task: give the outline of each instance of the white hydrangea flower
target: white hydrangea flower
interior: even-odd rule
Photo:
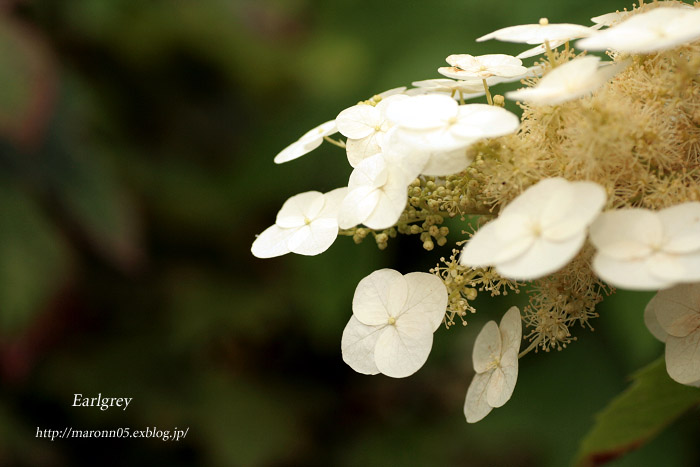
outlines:
[[[577,42],[577,47],[587,50],[603,50],[610,49],[626,53],[647,54],[669,49],[700,39],[700,9],[672,8],[656,8],[646,12],[631,15],[622,22],[596,34]]]
[[[551,51],[552,50],[570,41],[567,39],[559,39],[561,40],[548,41],[547,44],[541,44],[534,47],[530,49],[524,51],[517,55],[516,58],[521,59],[529,58],[546,53],[548,45]],[[588,29],[595,31],[601,29],[603,26],[603,24],[596,24]]]
[[[409,97],[402,94],[393,94],[381,100],[376,106],[362,103],[351,107],[340,112],[336,119],[338,130],[343,136],[347,137],[346,150],[349,162],[352,167],[356,167],[364,159],[380,152],[381,137],[387,132],[391,125],[386,116],[386,109],[391,103]]]
[[[605,190],[598,184],[586,181],[570,182],[562,178],[550,178],[541,181],[527,189],[504,208],[496,219],[481,227],[466,245],[460,259],[461,264],[473,267],[495,266],[497,272],[507,278],[518,280],[533,280],[555,272],[568,263],[580,250],[586,238],[586,230],[603,208],[606,200]]]
[[[517,307],[511,307],[501,319],[500,327],[493,321],[489,321],[482,329],[476,338],[472,357],[475,375],[468,389],[464,407],[464,413],[468,423],[478,422],[490,413],[492,409],[502,407],[511,397],[518,378],[518,355],[522,338],[522,325],[520,312]]]
[[[331,120],[322,124],[307,132],[303,136],[280,152],[274,159],[275,163],[279,164],[296,159],[310,152],[320,146],[324,137],[338,132],[335,120]]]
[[[442,281],[435,275],[420,272],[403,275],[392,269],[383,269],[374,272],[359,282],[353,300],[353,314],[343,332],[341,343],[343,360],[358,373],[375,374],[381,373],[394,378],[406,377],[414,373],[423,366],[432,348],[433,334],[442,323],[448,300],[447,291]]]
[[[632,13],[626,10],[622,11],[617,11],[601,15],[591,18],[592,22],[601,27],[609,27],[619,23],[628,17]]]
[[[533,44],[541,44],[547,42],[551,43],[555,41],[566,41],[586,37],[591,33],[590,28],[580,25],[566,23],[550,24],[546,18],[541,18],[539,24],[532,24],[513,26],[500,29],[476,39],[479,42],[494,39],[502,41],[511,42]]]
[[[632,208],[609,211],[602,214],[591,227],[591,240],[597,251],[592,264],[594,270],[603,280],[617,287],[635,290],[654,290],[666,288],[679,283],[700,281],[700,202],[686,202],[656,212],[640,208]]]
[[[391,227],[397,222],[406,205],[408,197],[407,186],[418,174],[414,169],[408,168],[408,164],[402,164],[390,155],[383,153],[379,153],[362,160],[351,174],[348,185],[348,192],[341,204],[338,219],[339,226],[344,229],[351,228],[359,224],[363,224],[370,228],[379,230]],[[425,163],[421,161],[421,167]]]
[[[599,67],[600,58],[595,56],[586,56],[576,58],[552,70],[547,74],[533,87],[524,88],[506,93],[506,98],[531,103],[537,105],[554,105],[579,98],[590,94],[608,81],[626,65],[621,63]]]
[[[448,79],[431,79],[412,82],[416,89],[407,90],[408,95],[419,95],[431,93],[449,93],[452,98],[459,99],[469,99],[484,96],[485,92],[481,81]]]
[[[307,192],[296,195],[286,201],[277,215],[276,223],[261,233],[252,244],[251,251],[257,258],[269,258],[283,255],[291,252],[304,255],[317,255],[328,249],[338,236],[338,225],[337,216],[340,205],[349,190],[345,187],[336,189],[324,194],[314,191]]]
[[[654,336],[666,344],[665,357],[668,374],[674,380],[684,385],[700,386],[700,283],[678,285],[672,288],[658,292],[647,305],[644,316],[647,326]]]
[[[448,96],[436,94],[431,94],[411,97],[391,104],[387,109],[387,117],[395,123],[398,129],[394,136],[421,151],[445,152],[467,147],[477,140],[485,138],[505,135],[516,131],[520,122],[517,116],[502,108],[483,104],[472,104],[460,105]]]
[[[527,72],[527,68],[523,66],[521,60],[513,56],[502,54],[491,54],[479,56],[474,56],[467,54],[454,54],[447,57],[446,61],[452,66],[439,68],[437,71],[444,75],[444,71],[450,72],[450,77],[458,79],[484,79],[495,76],[510,78],[522,75]]]

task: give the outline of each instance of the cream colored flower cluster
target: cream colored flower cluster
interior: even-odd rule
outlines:
[[[403,274],[387,268],[371,273],[358,284],[352,304],[352,315],[343,333],[341,348],[344,361],[359,373],[404,377],[416,372],[427,360],[437,328],[465,315],[478,290],[499,291],[504,283],[517,292],[519,283],[530,281],[533,294],[524,316],[513,306],[499,323],[489,321],[476,338],[473,355],[475,376],[467,392],[464,410],[467,422],[476,422],[510,399],[518,376],[518,359],[533,349],[560,348],[572,339],[568,326],[576,322],[587,325],[602,294],[613,286],[633,290],[662,290],[648,306],[644,319],[656,337],[665,342],[669,375],[682,384],[700,385],[700,300],[700,8],[671,0],[592,18],[594,25],[550,24],[545,18],[534,24],[506,27],[476,40],[492,39],[536,45],[518,56],[454,54],[437,71],[446,78],[413,81],[413,87],[392,89],[341,111],[336,118],[311,130],[278,154],[275,163],[289,162],[308,153],[326,141],[344,149],[351,172],[346,186],[324,194],[312,191],[292,196],[282,207],[275,222],[253,241],[252,254],[263,259],[292,253],[315,256],[329,248],[340,233],[360,241],[371,232],[382,249],[391,235],[420,233],[426,250],[446,244],[447,227],[437,227],[447,217],[477,220],[480,227],[454,252],[448,265],[428,273]],[[504,96],[490,94],[495,85],[519,80],[528,86],[505,94],[524,108],[522,119],[504,108]],[[523,321],[530,328],[528,349],[520,353]],[[543,54],[541,60],[526,68],[521,59]],[[606,60],[587,52],[607,51]],[[465,103],[485,95],[487,103]]]

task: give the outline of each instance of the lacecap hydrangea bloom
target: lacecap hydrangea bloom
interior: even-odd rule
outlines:
[[[396,235],[414,236],[427,252],[445,248],[452,230],[458,232],[454,247],[434,253],[440,262],[429,272],[399,272],[387,269],[371,272],[358,284],[338,355],[358,373],[405,377],[419,370],[427,362],[435,332],[442,323],[448,329],[477,312],[473,301],[482,293],[497,296],[527,288],[527,305],[509,310],[498,324],[489,320],[477,337],[472,355],[473,378],[466,395],[464,410],[468,422],[476,422],[511,398],[519,370],[519,359],[535,352],[566,349],[597,316],[596,306],[617,288],[660,291],[638,319],[645,319],[654,335],[665,342],[669,376],[683,385],[700,383],[699,329],[700,235],[700,7],[669,0],[596,16],[589,25],[553,24],[543,18],[538,23],[505,27],[479,38],[536,45],[515,57],[498,53],[498,43],[491,54],[476,56],[463,49],[435,61],[439,75],[429,79],[406,78],[414,87],[400,87],[373,96],[339,112],[336,118],[310,131],[279,154],[275,162],[289,161],[311,151],[325,141],[339,147],[338,165],[347,171],[348,185],[328,193],[308,192],[292,197],[283,206],[274,225],[261,232],[251,248],[256,257],[274,257],[290,252],[311,255],[327,250],[339,235],[359,243],[371,237],[382,251]],[[520,79],[520,90],[500,92],[498,85]],[[505,108],[506,98],[521,110],[521,116]],[[522,63],[522,59],[535,56],[533,63]]]

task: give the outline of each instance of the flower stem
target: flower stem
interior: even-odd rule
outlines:
[[[552,49],[551,48],[548,40],[545,40],[544,43],[547,57],[550,63],[552,68],[554,68],[557,66]]]
[[[332,144],[341,148],[345,149],[346,147],[345,143],[342,141],[335,140],[327,136],[324,136],[323,139],[328,142]]]
[[[482,79],[483,84],[487,99],[489,105],[494,105],[493,100],[488,87],[486,79]]]

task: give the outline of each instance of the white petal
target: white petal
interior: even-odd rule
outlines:
[[[700,284],[682,284],[659,292],[654,296],[647,306],[647,310],[654,315],[663,333],[676,337],[684,337],[696,331],[700,326]]]
[[[373,106],[366,104],[358,104],[342,111],[336,118],[336,122],[340,133],[347,138],[358,139],[364,138],[375,132],[375,127],[381,124],[381,116],[379,111]]]
[[[621,260],[610,257],[599,252],[594,258],[592,263],[592,267],[596,274],[607,283],[619,288],[633,290],[657,290],[667,288],[673,285],[672,282],[659,279],[651,274],[646,266],[646,259],[632,260]]]
[[[325,198],[322,193],[315,191],[310,191],[293,196],[288,199],[277,214],[276,223],[279,227],[286,228],[292,228],[304,226],[307,220],[315,219],[322,210],[325,203]]]
[[[384,156],[380,153],[364,159],[360,162],[350,175],[348,186],[351,191],[361,186],[370,186],[374,188],[380,187],[386,183],[389,172]]]
[[[455,150],[430,153],[428,161],[421,171],[422,174],[429,176],[446,176],[459,173],[467,168],[472,163],[473,158],[466,149],[460,148]]]
[[[408,288],[408,297],[403,309],[403,313],[414,313],[423,315],[427,317],[434,332],[442,324],[447,305],[448,297],[448,293],[442,280],[435,275],[421,272],[415,272],[404,275]]]
[[[664,305],[655,301],[659,295],[658,292],[647,305],[644,314],[644,320],[645,324],[652,335],[662,342],[666,341],[668,334],[664,331],[659,322],[656,315],[657,308]]]
[[[474,344],[474,349],[472,354],[472,358],[474,369],[477,373],[483,373],[490,369],[494,364],[500,360],[502,348],[501,336],[498,326],[495,321],[488,321],[478,334]]]
[[[514,306],[505,313],[500,322],[499,328],[502,342],[502,352],[504,353],[509,350],[516,349],[516,357],[521,345],[522,335],[522,324],[521,315],[518,307]]]
[[[452,131],[457,133],[460,137],[467,138],[487,138],[501,136],[513,133],[517,130],[520,124],[520,119],[514,114],[500,107],[483,104],[467,104],[459,106],[458,118],[458,122],[453,126]]]
[[[658,212],[658,216],[663,226],[666,239],[663,248],[665,252],[674,253],[690,253],[700,250],[700,202],[687,202],[664,209]]]
[[[322,210],[315,219],[328,218],[337,219],[338,212],[343,201],[349,191],[347,187],[340,187],[324,194],[325,200],[324,206]]]
[[[502,407],[512,396],[517,381],[518,371],[518,365],[517,352],[515,349],[511,349],[504,355],[501,366],[495,369],[487,387],[486,401],[491,407],[496,408]],[[506,362],[506,365],[502,363]]]
[[[665,359],[669,376],[676,381],[682,384],[692,384],[700,380],[700,332],[695,332],[685,337],[680,337],[668,336],[666,343]]]
[[[414,373],[423,366],[429,355],[433,340],[433,331],[429,322],[425,316],[410,313],[401,315],[393,326],[387,326],[379,338],[375,348],[375,362],[380,372],[390,377],[399,378],[405,377]]]
[[[555,242],[548,241],[542,238],[536,239],[531,248],[521,255],[507,262],[496,264],[496,271],[503,276],[515,280],[533,280],[550,274],[559,270],[575,257],[583,245],[586,237],[584,231],[563,241]]]
[[[390,170],[386,184],[378,190],[379,196],[376,206],[368,217],[362,222],[368,227],[372,229],[379,230],[385,229],[395,225],[406,206],[408,198],[407,185],[407,178],[404,172],[400,169]]]
[[[564,240],[585,230],[595,219],[599,214],[604,206],[607,198],[605,190],[602,186],[592,182],[572,182],[568,191],[554,195],[544,211],[542,220],[543,236],[549,240],[555,241]]]
[[[323,141],[323,137],[335,133],[337,130],[335,119],[322,124],[306,133],[298,140],[291,144],[277,155],[274,160],[275,163],[279,164],[293,160],[306,154],[321,145]]]
[[[375,209],[380,200],[380,191],[372,186],[360,186],[349,191],[342,203],[338,215],[338,224],[341,229],[349,229],[364,222]]]
[[[460,258],[460,263],[465,266],[478,267],[488,266],[512,260],[523,254],[534,243],[534,237],[527,231],[527,217],[512,214],[508,216],[502,216],[480,228],[465,246]]]
[[[384,326],[369,326],[361,323],[356,317],[352,316],[346,326],[343,332],[341,342],[342,358],[352,369],[360,373],[372,375],[380,373],[375,364],[374,352],[374,348]]]
[[[354,316],[362,323],[368,325],[387,325],[390,316],[395,316],[405,303],[408,293],[406,282],[402,274],[392,269],[381,269],[374,272],[362,279],[357,286],[353,299],[352,307]]]
[[[428,130],[443,127],[446,120],[456,115],[458,104],[452,99],[443,95],[430,94],[426,95],[415,96],[393,103],[387,107],[386,112],[387,118],[403,128],[415,130]]]
[[[382,151],[377,140],[378,133],[374,133],[362,139],[348,139],[346,142],[346,151],[349,163],[354,169],[364,160]]]
[[[253,243],[251,249],[252,254],[259,258],[270,258],[280,256],[291,252],[287,246],[287,241],[296,231],[296,229],[283,229],[276,225],[272,225],[260,234]]]
[[[464,409],[465,416],[468,423],[474,423],[480,421],[491,412],[492,408],[486,401],[486,396],[488,384],[493,372],[489,372],[475,375],[467,391]]]
[[[298,254],[310,256],[317,255],[327,250],[333,243],[337,237],[338,233],[338,226],[336,218],[319,218],[308,225],[300,228],[288,239],[288,246],[291,252]]]
[[[588,27],[574,24],[561,23],[559,24],[548,24],[544,25],[536,24],[520,25],[500,29],[477,39],[477,42],[493,39],[510,42],[514,42],[532,44],[539,44],[547,41],[568,40],[587,36],[591,33]]]
[[[630,260],[644,258],[651,254],[654,245],[661,245],[663,237],[663,228],[657,214],[645,209],[621,209],[602,213],[590,227],[590,238],[594,246],[605,256],[622,260]]]
[[[526,215],[533,219],[540,219],[544,210],[551,203],[553,198],[570,189],[571,182],[561,177],[554,177],[541,180],[537,183],[529,187],[511,202],[502,209],[501,216],[504,217],[512,213],[516,213],[520,215]]]

